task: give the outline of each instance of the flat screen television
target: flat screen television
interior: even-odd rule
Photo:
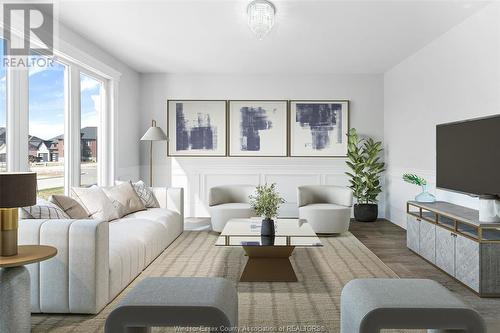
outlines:
[[[500,197],[500,115],[490,117],[437,125],[436,130],[436,173],[437,187],[444,189],[475,195],[494,195]]]

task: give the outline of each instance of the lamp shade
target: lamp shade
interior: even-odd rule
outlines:
[[[160,127],[155,126],[151,126],[142,137],[140,141],[164,141],[168,140],[167,136],[166,135]]]
[[[36,173],[32,172],[28,172],[24,173],[20,172],[12,172],[7,173],[0,173],[0,208],[14,208],[36,205],[36,194],[37,184]]]

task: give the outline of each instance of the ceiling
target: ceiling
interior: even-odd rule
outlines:
[[[140,72],[195,73],[295,73],[299,74],[338,73],[383,73],[483,7],[486,2],[468,1],[325,1],[304,0],[273,1],[277,9],[276,23],[271,33],[262,40],[258,40],[249,30],[246,20],[246,7],[249,1],[241,0],[126,1],[102,0],[98,1],[63,1],[59,3],[59,18],[64,25],[90,40]]]

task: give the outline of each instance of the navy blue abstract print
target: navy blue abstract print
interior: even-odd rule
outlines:
[[[261,107],[253,108],[255,107],[243,107],[240,109],[241,119],[240,127],[241,135],[240,134],[241,150],[244,151],[260,151],[261,145],[259,131],[266,130],[272,128],[272,122],[267,119],[266,110]]]
[[[199,112],[196,118],[191,126],[184,113],[183,107],[183,103],[176,103],[176,148],[178,151],[194,149],[199,150],[214,150],[217,146],[217,132],[216,127],[211,125],[210,114]]]
[[[326,104],[316,103],[309,104],[305,103],[298,103],[296,107],[296,121],[304,128],[309,128],[312,138],[312,150],[322,150],[329,147],[331,143],[342,143],[342,130],[337,130],[337,137],[331,137],[331,133],[334,129],[336,127],[340,129],[342,125],[342,105],[338,104],[324,103]]]

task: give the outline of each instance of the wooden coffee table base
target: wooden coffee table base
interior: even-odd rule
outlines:
[[[242,246],[248,257],[246,265],[240,279],[240,282],[298,282],[297,278],[289,259],[294,249],[294,246]]]

